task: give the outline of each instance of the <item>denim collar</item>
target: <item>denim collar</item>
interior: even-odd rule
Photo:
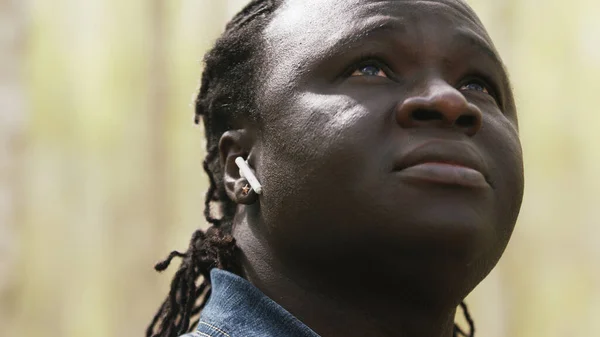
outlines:
[[[320,337],[317,334],[278,304],[265,295],[248,281],[241,277],[223,270],[213,269],[211,273],[211,283],[212,291],[206,306],[202,312],[197,330],[193,333],[185,336],[204,337],[285,337],[289,336],[298,337]]]

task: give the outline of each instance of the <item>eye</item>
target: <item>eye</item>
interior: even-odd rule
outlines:
[[[370,76],[374,76],[387,78],[388,77],[384,70],[379,66],[372,64],[364,64],[366,65],[361,65],[357,67],[355,71],[351,74],[351,77]]]
[[[486,85],[478,81],[472,81],[470,82],[465,84],[460,87],[460,91],[477,91],[482,92],[490,95],[490,91]]]

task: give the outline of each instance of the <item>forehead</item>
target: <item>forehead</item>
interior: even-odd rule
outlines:
[[[392,28],[398,32],[412,33],[411,36],[422,35],[427,30],[435,29],[439,33],[453,34],[459,32],[466,32],[491,45],[491,41],[480,21],[468,5],[460,0],[286,0],[278,10],[273,19],[265,30],[266,43],[277,49],[297,53],[304,51],[311,53],[325,53],[344,42],[363,38],[371,31],[380,28]]]

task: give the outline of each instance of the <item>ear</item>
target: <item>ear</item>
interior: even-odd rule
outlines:
[[[238,204],[242,204],[249,205],[255,203],[258,199],[258,195],[251,189],[248,191],[249,184],[247,180],[240,176],[239,169],[235,162],[236,157],[241,157],[247,161],[252,148],[252,140],[248,132],[243,129],[238,130],[230,130],[225,132],[221,137],[219,143],[219,149],[220,163],[223,168],[223,178],[225,190],[229,198]]]

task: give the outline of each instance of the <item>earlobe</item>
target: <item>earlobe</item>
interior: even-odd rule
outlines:
[[[240,174],[240,167],[236,163],[236,159],[241,157],[244,161],[249,159],[252,148],[252,142],[246,130],[230,130],[224,133],[221,138],[219,144],[219,153],[221,165],[223,168],[223,179],[225,190],[229,198],[236,203],[248,205],[255,203],[258,199],[258,195],[251,185],[247,178]],[[249,167],[250,173],[254,174]]]
[[[253,171],[247,162],[242,156],[235,158],[235,162],[239,169],[239,173],[241,177],[247,179],[250,186],[257,194],[261,194],[262,188],[261,184],[256,177]]]
[[[244,177],[235,181],[234,185],[233,194],[234,194],[232,200],[239,204],[251,205],[258,201],[258,195],[250,185]],[[228,195],[231,193],[227,190]]]

